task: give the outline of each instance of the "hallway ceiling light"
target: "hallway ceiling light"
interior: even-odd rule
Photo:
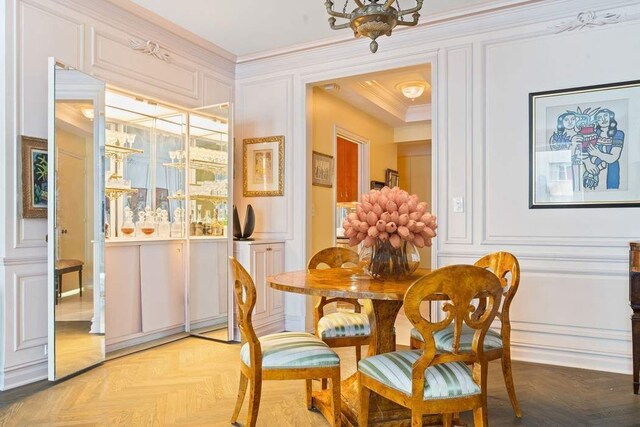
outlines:
[[[401,84],[396,87],[400,89],[404,96],[412,100],[413,101],[424,93],[425,89],[429,86],[427,82],[421,81],[413,81],[407,82]]]
[[[88,120],[93,120],[94,118],[95,113],[93,108],[91,107],[83,107],[82,109],[81,107],[81,112],[85,118],[90,119]]]
[[[416,4],[413,8],[402,9],[398,0],[353,0],[357,7],[349,13],[346,12],[348,6],[349,0],[345,0],[345,2],[341,12],[334,11],[334,0],[326,0],[325,5],[328,13],[331,17],[329,19],[330,27],[337,30],[351,27],[356,38],[363,37],[367,37],[371,38],[370,49],[372,53],[376,52],[378,48],[377,38],[382,35],[391,36],[393,30],[397,25],[408,26],[415,26],[418,22],[420,16],[419,11],[422,7],[424,0],[415,0]],[[336,25],[336,18],[342,18],[350,21],[348,22]],[[404,16],[412,14],[413,21],[405,21]],[[395,2],[396,7],[393,6]]]

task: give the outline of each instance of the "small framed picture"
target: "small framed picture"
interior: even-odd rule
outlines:
[[[48,192],[48,163],[47,140],[45,139],[23,136],[21,137],[22,159],[22,189],[23,209],[22,214],[23,218],[47,218]]]
[[[271,136],[271,137],[243,139],[243,196],[248,197],[284,196],[284,136]]]
[[[312,153],[312,185],[330,188],[333,188],[334,170],[334,159],[332,156],[314,151]]]
[[[379,190],[385,187],[385,182],[379,181],[372,181],[374,180],[370,181],[370,189],[373,190]]]
[[[387,187],[393,188],[397,186],[399,186],[399,175],[397,170],[387,169],[386,170],[385,179],[385,183]]]
[[[640,206],[640,168],[634,165],[640,164],[640,81],[634,81],[533,93],[529,95],[530,144],[529,199],[529,208],[629,207]]]

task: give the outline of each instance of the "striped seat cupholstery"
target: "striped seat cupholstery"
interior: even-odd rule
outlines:
[[[370,335],[370,325],[367,315],[362,313],[348,312],[336,312],[324,316],[319,320],[317,325],[318,335],[322,338],[338,338],[343,337],[366,336]]]
[[[454,326],[450,324],[447,328],[437,331],[433,334],[436,347],[437,350],[447,352],[453,352]],[[492,329],[489,329],[484,339],[484,350],[487,351],[504,347],[500,333]],[[472,347],[473,337],[475,330],[466,325],[463,325],[460,337],[460,343],[459,350],[463,352],[470,352]],[[414,327],[411,332],[411,337],[420,341],[424,341],[419,331]]]
[[[409,396],[412,394],[412,366],[421,355],[422,350],[411,350],[386,353],[366,358],[357,363],[360,373],[401,392]],[[430,366],[426,369],[424,395],[424,400],[458,397],[479,394],[481,391],[479,386],[473,381],[471,369],[465,364],[461,362],[451,362]]]
[[[285,332],[263,336],[259,338],[262,354],[262,365],[263,369],[284,368],[304,368],[338,366],[340,361],[338,355],[322,341],[318,338],[308,333],[300,332]],[[250,366],[250,354],[248,342],[242,346],[240,353],[241,359],[245,365]]]

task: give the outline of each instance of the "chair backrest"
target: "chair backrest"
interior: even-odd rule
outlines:
[[[261,346],[260,345],[252,324],[252,315],[256,302],[257,294],[254,282],[249,274],[245,269],[234,257],[230,256],[229,261],[233,282],[234,291],[237,310],[237,319],[240,330],[243,343],[247,342],[249,345],[251,367],[256,367],[261,366],[262,358]]]
[[[520,276],[520,269],[518,260],[513,254],[506,252],[495,252],[482,257],[473,265],[490,270],[499,278],[503,289],[503,301],[497,315],[501,322],[501,334],[504,341],[509,339],[510,335],[510,325],[509,312],[510,306],[519,286]],[[509,280],[506,275],[510,275]]]
[[[404,299],[404,310],[407,317],[424,339],[423,352],[414,365],[412,371],[413,397],[422,399],[424,388],[424,373],[428,366],[449,362],[458,361],[470,363],[485,363],[483,344],[485,335],[496,315],[502,298],[502,287],[496,275],[484,268],[468,265],[455,265],[438,269],[413,283],[406,293]],[[449,353],[437,354],[433,333],[444,329],[454,321],[453,350]],[[442,310],[447,314],[445,319],[439,322],[432,322],[424,317],[420,311],[420,304],[426,300],[445,300]],[[475,330],[471,352],[463,352],[459,351],[463,323]],[[478,316],[473,315],[477,309],[473,304],[473,299],[483,298],[485,302],[482,314]],[[473,369],[473,375],[476,382],[481,385],[481,369]]]
[[[359,257],[357,253],[347,248],[335,247],[329,247],[317,252],[309,261],[307,267],[309,269],[317,269],[324,265],[328,266],[324,268],[340,268],[346,265],[352,264],[357,267],[359,261]]]
[[[321,250],[311,257],[307,265],[308,270],[318,269],[352,267],[358,266],[359,260],[359,255],[354,251],[347,248],[339,247],[330,247]],[[356,313],[361,312],[361,306],[356,299],[334,297],[330,298],[325,297],[321,297],[316,304],[314,311],[314,317],[316,328],[319,320],[324,314],[324,307],[329,304],[342,302],[353,306]]]

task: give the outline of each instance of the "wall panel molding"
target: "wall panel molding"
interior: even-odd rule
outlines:
[[[34,274],[26,275],[14,274],[13,286],[14,288],[14,315],[13,317],[15,341],[13,350],[18,351],[41,346],[47,344],[47,304],[48,300],[46,290],[48,286],[47,273],[43,274]]]

